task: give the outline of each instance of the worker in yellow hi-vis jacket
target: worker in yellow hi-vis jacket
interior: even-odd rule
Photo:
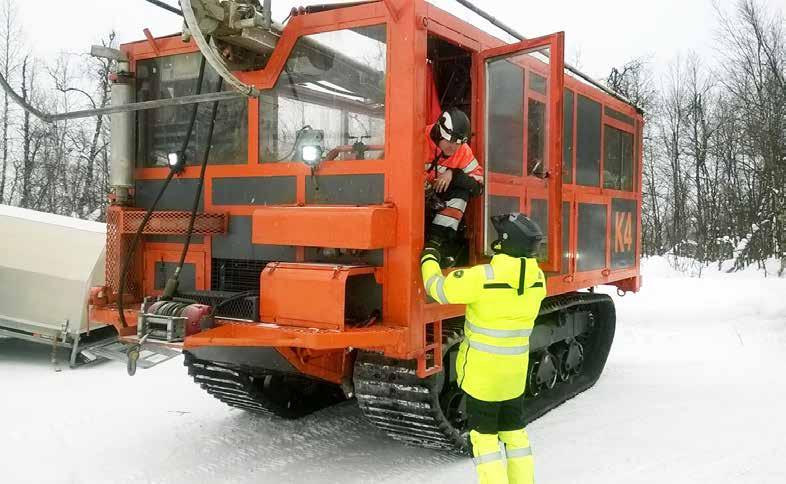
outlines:
[[[499,235],[492,247],[495,253],[489,264],[454,271],[445,276],[441,275],[439,251],[431,247],[424,249],[421,259],[422,276],[428,294],[442,304],[466,304],[465,338],[460,347],[456,363],[458,384],[466,394],[466,406],[473,458],[481,484],[492,483],[531,484],[534,479],[534,463],[524,419],[524,395],[529,355],[529,338],[542,301],[546,294],[545,278],[534,257],[543,238],[540,228],[530,218],[518,213],[492,217],[492,222]],[[504,443],[504,456],[500,449],[500,441]]]

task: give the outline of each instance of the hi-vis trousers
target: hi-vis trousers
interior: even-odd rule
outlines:
[[[469,422],[472,453],[480,484],[534,484],[534,461],[527,432],[524,425],[524,396],[503,402],[484,402],[467,395],[467,410]]]

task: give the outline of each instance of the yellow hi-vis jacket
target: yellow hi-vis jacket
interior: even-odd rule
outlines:
[[[501,254],[494,256],[489,264],[456,270],[444,276],[434,255],[425,254],[420,262],[424,284],[429,295],[441,304],[466,304],[465,338],[460,347],[456,363],[456,369],[459,386],[472,397],[484,401],[504,401],[519,397],[525,391],[527,370],[529,358],[529,339],[543,299],[546,295],[546,279],[534,258],[516,258]]]

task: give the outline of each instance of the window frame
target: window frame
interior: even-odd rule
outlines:
[[[543,190],[547,195],[549,212],[556,222],[549,225],[547,237],[550,241],[548,249],[547,259],[540,264],[542,269],[549,272],[560,272],[562,262],[562,232],[561,228],[562,212],[562,140],[559,134],[563,121],[563,113],[562,100],[565,76],[564,59],[564,33],[560,32],[550,35],[485,50],[478,52],[477,59],[480,86],[478,112],[482,121],[478,145],[486,175],[486,186],[484,201],[484,223],[488,223],[487,209],[492,188],[498,192],[508,185],[519,192],[518,197],[526,198],[529,191]],[[545,49],[549,50],[550,60],[543,69],[548,69],[547,99],[548,127],[545,146],[548,159],[548,173],[558,173],[560,176],[549,176],[544,179],[528,176],[517,177],[498,174],[490,170],[487,153],[489,146],[485,132],[488,128],[488,95],[489,89],[487,72],[489,62],[499,58],[509,57]],[[490,242],[485,235],[489,231],[484,229],[481,250],[483,254],[488,256],[487,248]],[[523,88],[528,90],[525,100],[528,107],[530,96],[528,78]],[[524,146],[524,154],[528,153],[528,147]],[[528,112],[525,116],[528,126]]]
[[[142,130],[147,137],[149,125],[142,122],[144,116],[155,113],[162,109],[181,111],[186,114],[187,118],[191,116],[191,110],[192,106],[198,106],[198,112],[194,128],[189,145],[194,147],[194,154],[186,159],[187,167],[200,166],[205,146],[199,145],[198,132],[198,126],[201,117],[210,112],[212,103],[202,103],[197,105],[174,106],[165,108],[138,111],[134,113],[135,140],[134,145],[134,162],[136,169],[154,169],[167,168],[167,164],[155,164],[153,159],[149,156],[147,142],[142,145]],[[236,157],[228,161],[216,158],[215,145],[210,156],[210,163],[214,165],[230,166],[243,165],[247,164],[247,154],[250,142],[249,109],[251,109],[247,100],[244,110],[246,115],[245,133]],[[199,50],[191,51],[166,52],[162,55],[144,58],[135,59],[133,72],[137,75],[140,63],[155,63],[160,69],[160,62],[170,59],[191,55],[199,55]],[[207,75],[212,69],[211,65],[205,64],[206,74],[202,84],[202,93],[206,92],[211,89],[210,80]],[[138,101],[140,85],[137,78],[134,88],[135,94]],[[188,79],[195,81],[198,77],[198,66],[194,76]],[[239,103],[240,99],[232,99],[224,103]],[[176,143],[175,150],[169,151],[178,151],[183,143]],[[164,99],[163,97],[156,97],[145,101]],[[228,91],[228,86],[224,85],[222,91]],[[218,74],[213,71],[213,75],[218,79]],[[219,118],[222,105],[219,103]],[[221,119],[217,118],[216,127]],[[161,83],[160,74],[157,83]]]
[[[624,194],[632,195],[640,192],[639,184],[640,178],[639,170],[641,161],[638,149],[641,142],[637,133],[635,125],[629,125],[614,118],[606,116],[604,108],[604,113],[602,117],[602,123],[601,146],[602,153],[600,171],[600,188],[602,192],[614,192]],[[632,186],[631,190],[611,188],[605,186],[605,131],[607,126],[618,130],[630,135],[632,138]]]
[[[391,64],[390,27],[386,19],[369,19],[336,26],[332,25],[321,29],[302,29],[292,41],[285,53],[281,55],[283,59],[277,74],[273,80],[272,86],[260,89],[263,93],[269,91],[275,91],[287,64],[299,41],[304,38],[322,34],[346,31],[362,28],[383,27],[385,31],[385,74],[384,115],[383,119],[385,126],[383,133],[384,139],[382,145],[382,157],[372,159],[324,160],[320,163],[320,167],[325,165],[334,166],[346,163],[351,163],[355,164],[364,162],[383,163],[387,160],[388,149],[390,110],[389,102],[390,96],[390,84],[388,80]],[[261,116],[262,112],[259,98],[249,100],[256,105],[256,117],[255,121],[256,135],[255,157],[249,156],[249,164],[265,165],[290,163],[301,165],[305,163],[295,160],[288,159],[276,160],[261,160],[262,147],[261,138]],[[339,109],[331,106],[321,105],[306,101],[307,103],[331,109]],[[297,101],[291,98],[285,98],[291,101]]]

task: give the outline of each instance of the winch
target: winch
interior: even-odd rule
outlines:
[[[211,306],[196,303],[186,300],[161,300],[146,298],[143,303],[138,318],[138,337],[169,342],[176,342],[183,341],[186,336],[192,335],[213,327],[213,311]]]

